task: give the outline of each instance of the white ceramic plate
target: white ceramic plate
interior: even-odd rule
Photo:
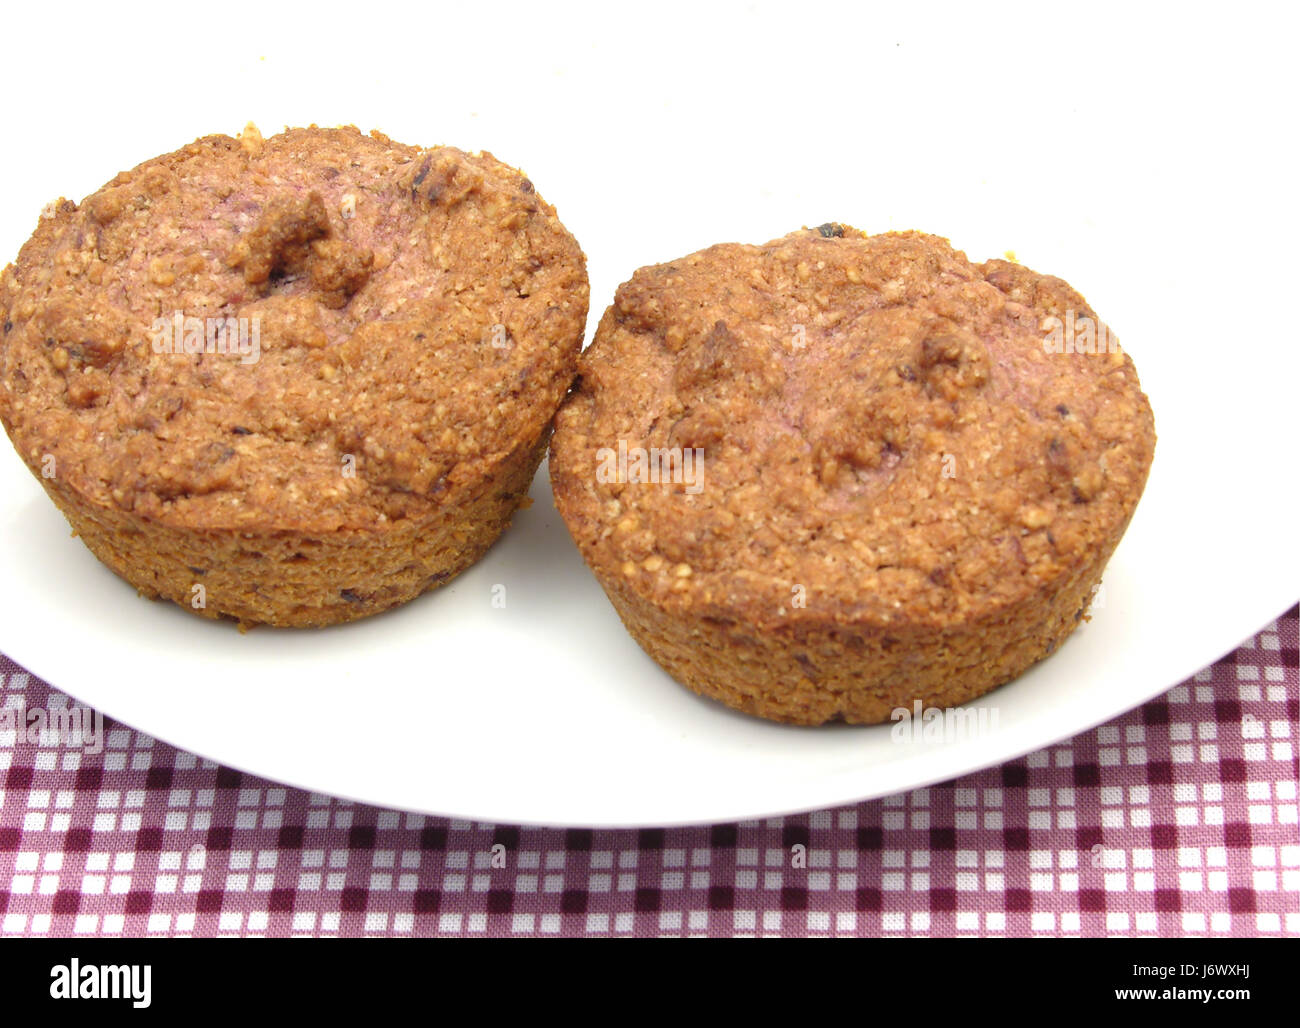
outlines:
[[[138,597],[89,556],[7,445],[0,447],[0,651],[104,713],[191,751],[282,782],[386,806],[493,821],[614,826],[722,821],[821,807],[891,793],[1006,760],[1106,720],[1163,691],[1230,649],[1296,600],[1300,571],[1295,542],[1297,329],[1290,315],[1297,231],[1282,103],[1295,92],[1283,28],[1247,13],[1227,27],[1137,13],[1051,23],[1049,10],[1000,20],[994,31],[960,7],[944,17],[844,10],[792,19],[786,8],[683,9],[657,23],[612,24],[603,8],[559,14],[525,34],[494,33],[491,47],[448,47],[428,61],[429,34],[414,27],[377,51],[327,19],[311,26],[263,7],[255,52],[222,41],[215,86],[158,89],[158,63],[116,61],[113,90],[89,88],[117,25],[80,26],[54,78],[44,74],[36,11],[4,75],[48,88],[41,106],[11,105],[10,137],[24,140],[23,160],[5,163],[0,235],[6,255],[17,251],[43,202],[59,192],[80,197],[135,161],[209,131],[353,120],[407,141],[482,147],[524,165],[590,255],[595,316],[634,267],[730,238],[756,242],[832,218],[875,230],[918,227],[945,233],[978,260],[1013,248],[1027,265],[1068,278],[1121,334],[1153,403],[1160,440],[1147,494],[1105,577],[1105,605],[1055,656],[983,702],[999,711],[996,732],[946,745],[895,743],[888,728],[799,729],[758,722],[694,697],[669,679],[630,640],[576,553],[539,476],[532,506],[482,563],[448,587],[380,618],[324,631],[235,630]],[[166,19],[130,19],[130,52],[161,58],[197,38],[169,7]],[[125,132],[115,104],[131,91],[151,97],[151,117]],[[348,60],[349,75],[319,76],[322,53]],[[439,34],[482,30],[442,11]],[[496,584],[506,586],[506,608],[491,605]]]

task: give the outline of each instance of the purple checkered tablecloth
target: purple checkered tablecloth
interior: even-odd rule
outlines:
[[[852,806],[757,822],[674,829],[588,830],[498,826],[381,810],[279,786],[211,763],[110,721],[98,754],[56,727],[71,701],[0,656],[0,739],[0,934],[60,936],[274,935],[979,935],[1300,936],[1300,829],[1297,825],[1298,615],[1295,607],[1233,653],[1135,712],[1030,756],[938,786]],[[33,710],[48,718],[45,734],[30,732]]]

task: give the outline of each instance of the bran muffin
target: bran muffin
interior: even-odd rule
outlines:
[[[553,414],[572,380],[585,323],[588,293],[584,255],[527,178],[487,154],[408,146],[354,129],[296,128],[265,139],[251,126],[238,138],[210,136],[123,173],[80,204],[60,200],[0,278],[0,418],[17,450],[93,554],[146,595],[165,598],[205,616],[289,626],[323,626],[380,612],[447,581],[478,559],[506,527],[545,452]]]
[[[939,237],[912,232],[871,236],[830,223],[758,246],[722,244],[666,264],[643,268],[619,288],[579,366],[579,379],[557,417],[549,461],[556,503],[580,550],[632,636],[667,672],[693,690],[753,715],[800,724],[882,722],[897,708],[951,707],[1005,683],[1054,650],[1084,616],[1106,563],[1130,520],[1147,478],[1155,441],[1152,413],[1131,362],[1080,295],[1063,281],[999,259],[975,265]]]

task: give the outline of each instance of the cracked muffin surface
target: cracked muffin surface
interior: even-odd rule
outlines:
[[[210,136],[121,174],[81,204],[59,201],[0,279],[0,416],[17,449],[94,552],[144,591],[187,604],[194,585],[205,585],[206,613],[281,624],[323,624],[373,613],[444,581],[476,558],[506,524],[543,452],[551,417],[572,378],[588,306],[585,261],[580,248],[524,175],[487,154],[408,146],[352,129],[293,129],[265,139],[252,126],[238,138]]]
[[[1080,295],[1064,282],[1004,260],[973,264],[938,237],[912,232],[870,236],[836,224],[758,245],[725,244],[638,272],[619,289],[579,367],[580,381],[558,416],[550,466],[557,503],[585,557],[638,642],[687,685],[754,713],[792,721],[878,721],[914,700],[958,702],[1003,682],[1055,647],[1082,616],[1105,562],[1132,514],[1150,467],[1155,439],[1151,412],[1130,359]],[[1057,352],[1048,341],[1057,326],[1089,330],[1075,352]]]

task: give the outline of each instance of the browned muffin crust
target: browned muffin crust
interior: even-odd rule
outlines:
[[[974,265],[941,238],[912,232],[873,236],[829,224],[757,246],[726,244],[638,272],[619,289],[579,367],[580,381],[557,416],[550,466],[557,505],[585,558],[638,642],[685,685],[750,713],[796,723],[879,722],[900,706],[951,706],[1002,684],[1053,650],[1077,624],[1142,492],[1154,450],[1153,418],[1130,358],[1103,338],[1102,352],[1047,352],[1052,317],[1106,331],[1082,297],[1064,282],[1002,260]],[[633,467],[635,453],[674,459],[700,453],[697,479],[654,483]],[[631,455],[610,481],[611,452]]]
[[[506,526],[545,450],[551,417],[573,376],[588,305],[584,254],[526,177],[487,154],[408,146],[352,129],[293,129],[264,140],[251,126],[240,138],[209,136],[122,174],[79,205],[62,200],[0,277],[0,418],[19,452],[96,555],[143,591],[195,608],[196,585],[204,588],[203,614],[288,625],[324,625],[376,613],[445,581],[474,561]],[[206,329],[210,319],[245,319],[244,349],[203,338],[203,352],[185,352],[181,332],[167,332],[176,311]]]

